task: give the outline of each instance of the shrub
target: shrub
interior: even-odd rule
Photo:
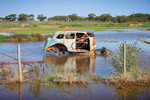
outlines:
[[[0,39],[8,39],[12,38],[12,35],[7,36],[5,35],[0,35]]]
[[[141,49],[142,48],[138,48],[137,45],[137,43],[133,43],[135,44],[127,44],[126,49],[126,68],[127,72],[130,72],[134,70],[134,71],[138,71],[139,69],[140,60],[139,59],[139,53]],[[120,44],[122,45],[120,45],[118,50],[117,51],[114,55],[112,59],[113,63],[112,63],[117,72],[122,73],[123,71],[123,43]]]

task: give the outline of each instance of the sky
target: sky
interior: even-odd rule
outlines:
[[[150,14],[150,0],[0,0],[0,17],[4,17],[10,14],[17,14],[17,16],[20,14],[34,14],[36,19],[39,14],[42,14],[47,17],[47,18],[56,16],[57,15],[70,15],[75,13],[76,14],[79,16],[86,17],[89,15],[87,14],[93,13],[97,16],[99,16],[103,14],[109,14],[114,17],[116,16],[125,15],[130,15],[136,13]]]

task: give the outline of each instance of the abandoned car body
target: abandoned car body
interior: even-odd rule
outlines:
[[[47,52],[53,51],[58,49],[59,51],[59,53],[63,53],[63,51],[69,52],[72,53],[76,53],[74,52],[81,53],[85,53],[90,52],[88,53],[95,52],[96,50],[96,39],[94,38],[94,34],[89,32],[83,31],[57,31],[53,34],[52,38],[48,38],[45,42],[44,49],[44,51],[49,51]]]

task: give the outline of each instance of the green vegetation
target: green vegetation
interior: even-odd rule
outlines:
[[[84,73],[82,74],[72,70],[64,68],[60,68],[56,73],[44,72],[43,71],[40,65],[36,63],[34,64],[30,67],[29,66],[29,70],[28,73],[23,73],[23,82],[27,82],[28,83],[33,82],[42,84],[46,85],[50,86],[48,85],[63,84],[70,84],[68,85],[75,84],[79,84],[77,85],[84,84],[88,84],[101,81],[105,79],[100,75],[98,75],[94,73],[87,73],[89,74]],[[17,69],[16,69],[15,65],[11,66],[9,68],[5,67],[4,70],[7,72],[0,72],[0,77],[6,77],[2,79],[1,78],[0,83],[17,83],[19,80],[19,73],[17,73]],[[44,67],[46,66],[41,66]]]
[[[136,40],[138,41],[150,44],[150,40]]]
[[[74,14],[69,15],[65,16],[60,16],[62,15],[51,17],[50,18],[49,16],[48,21],[92,21],[107,22],[121,23],[130,22],[138,23],[141,22],[139,23],[144,22],[150,22],[149,16],[150,18],[150,14],[144,14],[140,13],[132,14],[128,16],[123,15],[119,16],[113,17],[109,14],[103,14],[99,16],[97,16],[93,13],[88,14],[88,17],[81,17],[74,13]],[[34,15],[32,14],[28,15],[26,14],[19,14],[17,19],[17,15],[15,14],[11,14],[7,16],[4,17],[6,18],[0,17],[0,20],[3,20],[16,21],[16,19],[19,21],[25,21],[34,20]],[[38,18],[40,21],[44,21],[42,20],[47,19],[47,17],[42,14],[41,14],[37,16],[37,20]]]
[[[51,17],[47,17],[42,14],[38,15],[37,18],[40,21],[34,21],[34,15],[32,14],[29,15],[25,14],[20,14],[19,13],[18,18],[16,14],[11,14],[7,16],[5,16],[5,18],[0,17],[0,32],[20,33],[49,33],[54,32],[58,30],[74,30],[93,29],[113,29],[132,28],[150,28],[150,18],[149,20],[150,14],[144,14],[140,13],[132,14],[128,16],[123,15],[119,16],[113,17],[109,14],[103,14],[99,16],[97,16],[93,13],[91,13],[87,15],[89,16],[87,17],[83,17],[76,15],[78,14],[73,14],[65,16],[60,16],[62,15]],[[47,18],[48,21],[46,21]],[[44,21],[45,20],[45,23]]]
[[[0,42],[19,42],[32,41],[44,41],[49,37],[52,35],[48,35],[34,34],[15,34],[13,35],[6,36],[4,35],[0,35]]]
[[[127,50],[126,57],[127,61],[126,62],[127,68],[127,72],[130,72],[130,70],[136,70],[138,67],[140,63],[139,57],[138,56],[140,55],[138,55],[141,49],[142,48],[138,48],[137,45],[137,43],[133,43],[135,44],[128,44],[126,50]],[[119,48],[116,53],[112,59],[113,61],[113,65],[117,72],[122,73],[123,71],[123,42],[119,47]]]
[[[62,21],[64,22],[60,21],[29,21],[25,22],[3,21],[1,22],[0,20],[0,32],[17,33],[50,33],[60,30],[75,30],[92,29],[99,29],[97,30],[103,29],[101,30],[110,29],[115,29],[132,28],[148,28],[150,27],[150,23],[146,22],[142,24],[144,25],[138,26],[129,26],[130,23],[129,22],[123,23],[119,23],[105,22],[89,21],[68,21],[70,22]]]
[[[126,31],[118,30],[111,30],[114,32],[124,32]]]
[[[93,30],[97,32],[98,31],[107,31],[104,29],[95,29],[97,30]]]
[[[123,43],[119,46],[119,50],[116,53],[112,59],[113,61],[113,65],[116,71],[116,73],[110,77],[110,81],[111,83],[122,84],[146,84],[144,83],[149,84],[150,82],[150,70],[148,65],[140,67],[141,60],[139,58],[139,53],[141,49],[137,47],[137,46],[136,42],[135,44],[128,44],[127,47],[127,52],[126,56],[127,62],[126,60],[127,75],[124,75],[123,72]]]
[[[65,24],[60,26],[59,27],[59,28],[63,28],[67,27],[71,28],[72,27],[85,27],[81,24]]]
[[[1,40],[10,39],[14,37],[11,35],[8,36],[4,35],[0,35],[0,42]]]
[[[101,40],[98,42],[120,42],[117,40]]]
[[[47,17],[46,18],[43,14],[39,14],[41,15],[38,15],[37,19],[39,19],[41,21],[45,20]]]

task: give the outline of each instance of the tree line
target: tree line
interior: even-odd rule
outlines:
[[[109,14],[103,14],[99,16],[97,16],[93,13],[88,14],[88,17],[83,17],[76,15],[78,14],[73,14],[65,16],[60,16],[62,15],[47,18],[47,17],[42,14],[39,14],[37,17],[38,20],[41,21],[47,20],[50,21],[92,21],[107,22],[116,22],[120,23],[129,22],[150,22],[150,14],[144,14],[140,13],[132,14],[128,16],[123,15],[119,16],[113,17]],[[36,17],[32,14],[29,15],[25,14],[20,14],[17,18],[17,15],[15,14],[11,14],[7,16],[4,17],[6,18],[0,17],[0,20],[5,20],[14,21],[18,20],[19,21],[32,21],[36,20],[33,18]]]

